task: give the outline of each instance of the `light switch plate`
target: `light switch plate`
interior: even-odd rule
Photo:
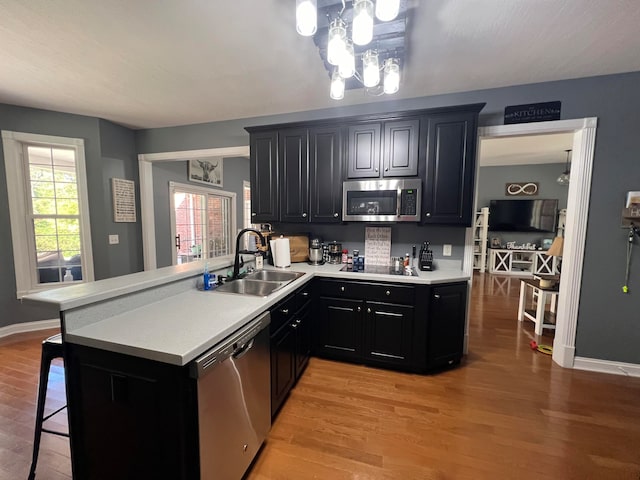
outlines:
[[[109,244],[112,245],[119,244],[119,235],[117,234],[110,235],[108,236]]]
[[[443,247],[443,256],[451,256],[452,254],[452,245],[448,244],[444,244]]]

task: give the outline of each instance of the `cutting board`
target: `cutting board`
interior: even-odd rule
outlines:
[[[289,238],[290,248],[291,263],[302,262],[307,262],[309,258],[308,256],[309,252],[309,236],[306,234],[276,234],[271,237],[276,238],[282,235],[285,238]]]

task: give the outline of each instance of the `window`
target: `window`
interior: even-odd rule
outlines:
[[[185,263],[205,258],[211,258],[234,254],[235,210],[236,194],[232,193],[170,182],[170,194],[172,221],[172,234],[175,247],[174,251],[173,264]]]
[[[76,283],[93,280],[93,270],[83,140],[3,131],[2,135],[6,170],[17,293],[19,298],[27,293],[57,286],[64,281]]]

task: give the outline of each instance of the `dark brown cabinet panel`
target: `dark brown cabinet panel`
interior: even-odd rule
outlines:
[[[411,119],[409,120],[395,121],[385,122],[383,140],[384,145],[383,154],[383,177],[411,176],[417,176],[418,172],[418,163],[419,119]]]
[[[356,361],[361,358],[362,336],[362,300],[347,300],[324,297],[319,297],[318,316],[316,323],[316,346],[315,350],[319,355],[334,358]]]
[[[458,363],[462,357],[464,345],[464,335],[466,314],[467,282],[453,284],[433,286],[431,291],[429,317],[428,344],[428,363],[430,368],[452,365]]]
[[[365,319],[364,358],[370,362],[388,365],[411,366],[413,358],[412,351],[414,316],[414,308],[410,306],[388,304],[369,301],[365,301],[366,312]]]
[[[348,127],[348,178],[376,178],[380,176],[380,147],[381,123],[373,123],[371,124],[356,125]]]
[[[280,221],[285,222],[297,223],[309,221],[309,177],[308,130],[303,128],[280,130],[278,134],[280,185]]]
[[[473,201],[473,188],[475,172],[475,148],[477,124],[477,112],[454,112],[429,115],[424,119],[427,145],[427,150],[423,191],[422,213],[423,223],[440,224],[471,225]]]
[[[309,165],[310,173],[309,177],[310,199],[310,221],[315,222],[332,223],[341,222],[342,200],[343,158],[343,136],[341,127],[318,127],[309,129]]]
[[[250,171],[251,193],[251,211],[252,223],[279,221],[279,214],[278,167],[278,159],[277,155],[278,135],[275,131],[252,133],[250,141]]]
[[[286,324],[271,337],[271,415],[273,416],[278,410],[284,401],[295,381],[295,355],[296,343],[295,332]]]

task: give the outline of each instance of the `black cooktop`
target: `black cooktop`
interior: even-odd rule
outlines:
[[[419,276],[414,266],[409,269],[405,268],[398,270],[391,266],[365,265],[363,269],[353,270],[352,265],[346,265],[341,268],[340,271],[344,271],[360,273],[379,274],[395,275],[408,276]]]

